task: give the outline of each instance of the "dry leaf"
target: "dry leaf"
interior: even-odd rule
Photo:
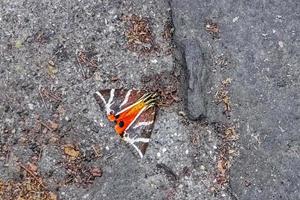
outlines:
[[[49,139],[49,143],[53,144],[57,142],[59,139],[57,137],[53,136]]]
[[[57,198],[51,198],[51,195],[49,191],[45,187],[42,183],[42,177],[41,177],[37,174],[32,173],[32,172],[29,166],[32,163],[28,163],[26,167],[25,166],[21,167],[29,173],[24,173],[24,176],[20,177],[20,179],[16,180],[12,180],[2,181],[0,178],[0,199],[7,200],[11,199],[18,200],[38,200],[36,199],[45,200],[57,200]],[[35,167],[30,167],[33,168]]]
[[[17,40],[15,44],[15,47],[18,49],[22,47],[23,43],[21,40]]]
[[[128,47],[130,50],[135,51],[147,52],[149,53],[157,49],[156,44],[155,46],[154,38],[150,24],[149,20],[140,16],[134,15],[130,15],[132,16],[126,16],[122,18],[127,22],[128,28],[125,34],[126,38],[127,36],[127,41]]]
[[[49,64],[47,70],[48,74],[52,77],[58,72],[58,69],[56,67]]]
[[[90,172],[92,176],[97,177],[101,177],[102,175],[102,170],[98,168],[95,167],[91,169]]]
[[[38,167],[37,169],[37,167],[38,166],[32,163],[28,163],[28,169],[33,172],[37,172]]]
[[[210,19],[206,19],[205,26],[206,31],[210,33],[211,35],[212,33],[213,39],[215,39],[219,38],[220,27],[219,26],[216,22],[214,22]]]
[[[72,145],[65,145],[64,148],[64,153],[69,156],[70,156],[71,159],[74,160],[80,155],[80,151],[76,150],[74,146]]]
[[[57,200],[57,195],[55,193],[51,192],[49,192],[49,196],[50,200]]]
[[[59,124],[49,120],[51,130],[52,129],[53,130],[57,130],[59,126]]]
[[[225,130],[225,135],[228,140],[237,140],[238,138],[238,136],[236,132],[235,127],[230,127]]]
[[[219,160],[217,165],[218,171],[219,171],[221,175],[225,175],[226,169],[224,165],[224,161],[223,160]]]
[[[230,83],[231,85],[232,79],[230,78],[228,78],[224,80],[223,79],[222,83],[225,87],[229,85]]]

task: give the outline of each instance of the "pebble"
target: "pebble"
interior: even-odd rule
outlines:
[[[157,64],[155,63],[158,63],[157,59],[153,59],[152,58],[151,63]]]
[[[284,47],[284,43],[281,41],[278,42],[278,43],[281,49],[282,48]]]
[[[34,105],[30,103],[29,102],[28,106],[30,110],[33,110],[34,109]]]
[[[109,32],[113,32],[115,30],[114,26],[109,26],[108,29]]]
[[[237,20],[238,22],[239,17],[234,17],[236,18],[233,18],[232,22],[233,21],[234,24]]]

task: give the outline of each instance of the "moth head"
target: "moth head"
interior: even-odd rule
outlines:
[[[108,113],[107,117],[109,121],[115,121],[116,120],[116,116],[114,115],[114,111],[112,110]]]

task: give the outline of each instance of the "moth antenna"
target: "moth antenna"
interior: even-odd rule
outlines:
[[[147,98],[148,94],[142,94],[144,95],[137,100],[139,101],[143,100]]]
[[[146,110],[150,108],[155,106],[156,104],[157,103],[153,102],[149,104],[148,103]]]
[[[157,93],[153,93],[152,96],[154,98],[158,97],[158,94]]]
[[[145,102],[149,100],[151,98],[151,94],[150,93],[148,94],[147,95],[143,100]]]
[[[151,104],[156,102],[158,100],[154,98],[152,98],[144,102],[147,104]]]

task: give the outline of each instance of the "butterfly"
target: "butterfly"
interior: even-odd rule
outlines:
[[[125,141],[134,147],[134,148],[142,159],[148,146],[148,145],[153,127],[157,108],[156,103],[158,99],[158,95],[155,93],[148,93],[144,91],[135,89],[128,90],[122,89],[108,89],[97,91],[94,95],[95,99],[99,104],[102,109],[106,112],[107,119],[115,124],[114,128],[117,134]],[[134,143],[140,143],[139,147]]]

